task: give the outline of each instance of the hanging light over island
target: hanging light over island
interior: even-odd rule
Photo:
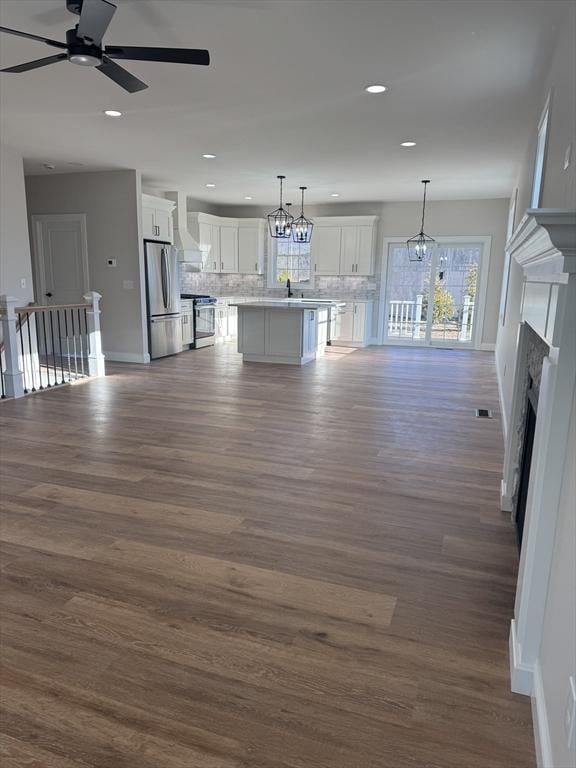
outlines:
[[[307,187],[302,186],[299,188],[301,191],[301,214],[293,221],[292,228],[292,236],[294,241],[300,243],[311,243],[312,233],[314,225],[312,221],[306,218],[304,214],[304,193]]]
[[[292,232],[293,217],[283,206],[283,181],[286,177],[282,175],[277,176],[280,182],[280,203],[279,208],[267,215],[268,224],[271,237],[278,239],[290,239]]]

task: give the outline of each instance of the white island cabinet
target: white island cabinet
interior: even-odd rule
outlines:
[[[324,329],[327,322],[329,307],[306,303],[283,301],[258,301],[233,304],[238,309],[238,352],[243,353],[243,360],[247,362],[273,363],[303,365],[313,360],[324,351],[326,342]]]

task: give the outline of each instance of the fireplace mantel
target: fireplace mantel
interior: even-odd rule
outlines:
[[[510,423],[507,437],[502,485],[502,509],[513,511],[514,485],[518,470],[518,441],[522,433],[523,403],[525,399],[529,326],[547,343],[550,352],[543,359],[524,531],[520,561],[514,620],[511,624],[510,657],[512,691],[532,694],[545,610],[549,575],[551,567],[562,477],[568,440],[568,424],[576,379],[576,210],[528,209],[510,239],[507,248],[513,259],[523,268],[523,285],[521,317],[518,335]]]
[[[559,279],[560,275],[576,272],[576,211],[559,209],[528,209],[516,228],[507,246],[509,253],[523,268],[525,277],[532,280],[547,280],[551,282],[565,282],[565,278]]]

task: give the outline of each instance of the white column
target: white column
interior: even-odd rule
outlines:
[[[87,309],[87,325],[89,345],[88,365],[90,377],[96,377],[105,376],[105,359],[102,353],[100,323],[100,313],[99,302],[102,297],[99,293],[93,291],[85,294],[83,297],[86,301],[91,303],[91,307]]]
[[[24,397],[24,376],[19,367],[19,357],[17,339],[17,316],[15,309],[21,300],[14,297],[4,295],[0,297],[0,307],[3,311],[1,318],[2,322],[5,360],[5,364],[6,368],[4,374],[5,391],[7,395],[15,398]]]

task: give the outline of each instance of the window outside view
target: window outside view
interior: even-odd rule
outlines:
[[[311,243],[297,243],[290,240],[285,240],[277,239],[276,244],[275,282],[279,282],[285,284],[289,278],[292,284],[311,282]]]

